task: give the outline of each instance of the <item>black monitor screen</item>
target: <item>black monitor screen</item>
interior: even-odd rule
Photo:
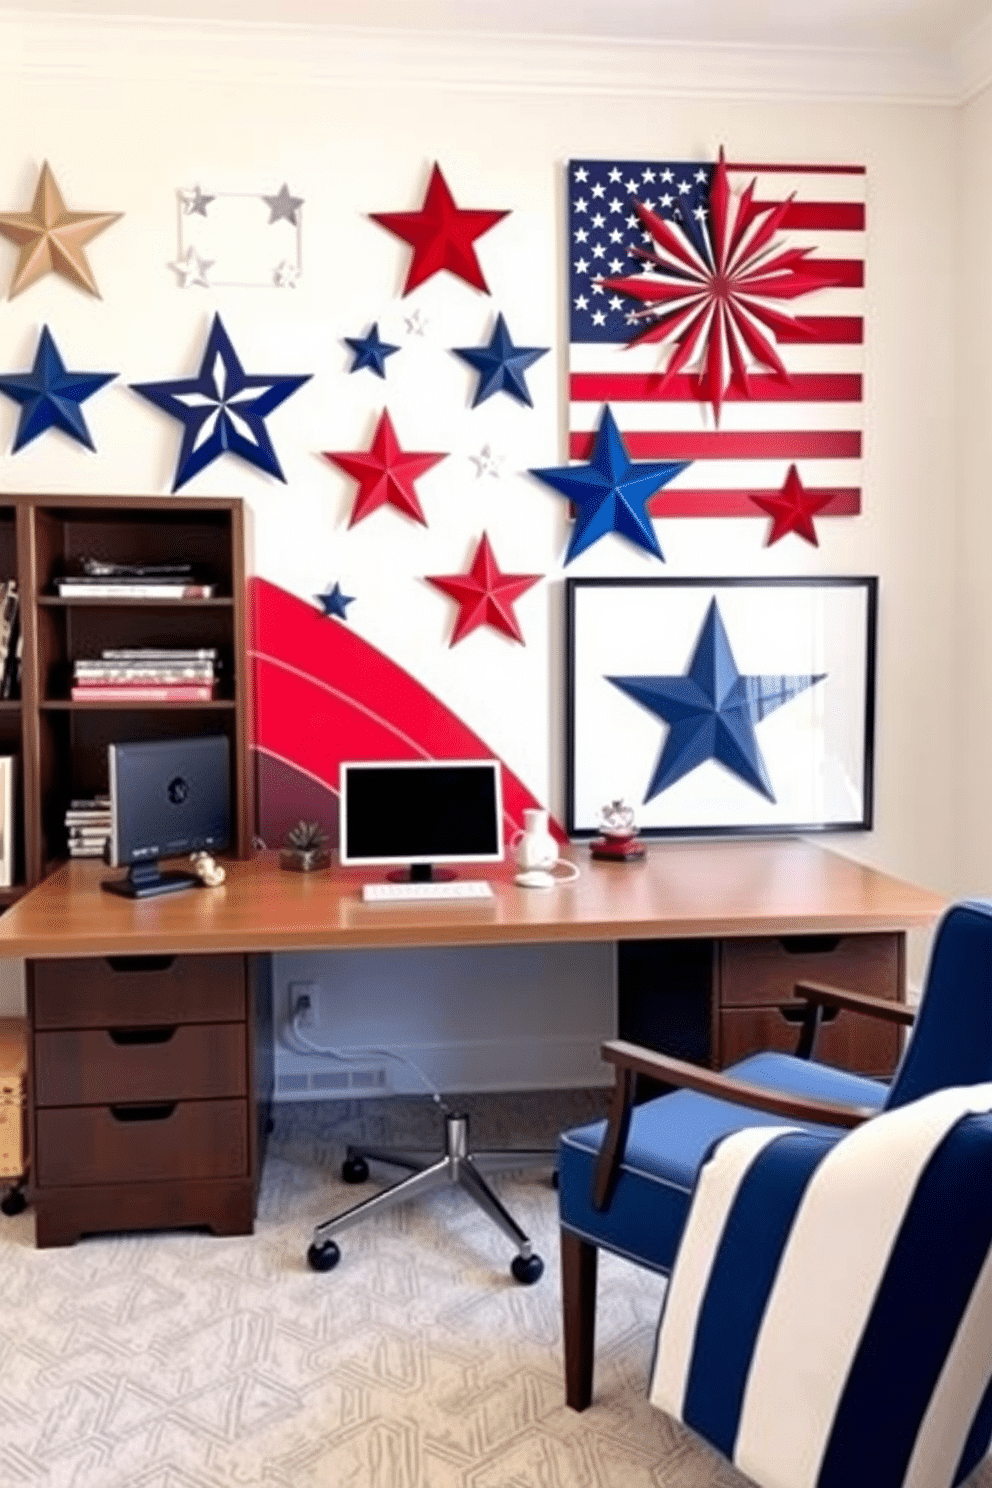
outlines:
[[[389,763],[343,763],[341,767],[340,856],[343,864],[421,864],[466,861],[499,861],[503,854],[501,776],[498,760]]]
[[[212,852],[226,849],[230,840],[230,746],[226,735],[115,743],[108,746],[108,767],[111,803],[110,855],[112,864],[156,867],[159,860],[203,850]],[[148,878],[148,892],[164,892],[158,878]],[[174,876],[175,887],[182,886],[178,876]]]

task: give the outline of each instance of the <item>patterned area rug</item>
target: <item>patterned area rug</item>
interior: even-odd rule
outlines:
[[[601,1270],[595,1405],[580,1416],[563,1406],[555,1194],[545,1173],[509,1175],[493,1182],[547,1264],[543,1279],[523,1288],[508,1275],[513,1248],[465,1196],[453,1189],[389,1212],[343,1235],[341,1264],[329,1274],[314,1274],[304,1260],[314,1224],[348,1206],[366,1191],[342,1184],[338,1175],[346,1141],[436,1143],[441,1121],[431,1101],[399,1100],[277,1107],[254,1238],[220,1239],[191,1233],[96,1237],[64,1250],[35,1251],[31,1213],[0,1221],[0,1481],[8,1488],[582,1488],[744,1488],[747,1483],[708,1449],[646,1404],[645,1391],[663,1282],[606,1255]],[[466,1099],[476,1145],[551,1145],[560,1127],[601,1113],[602,1093]],[[978,1475],[973,1488],[992,1488],[992,1476]]]

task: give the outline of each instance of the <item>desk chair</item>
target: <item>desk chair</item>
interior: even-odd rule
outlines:
[[[308,1263],[315,1271],[328,1271],[338,1264],[341,1250],[333,1237],[352,1226],[411,1199],[420,1197],[443,1187],[456,1186],[464,1190],[519,1249],[510,1266],[512,1277],[523,1285],[534,1284],[544,1272],[544,1261],[534,1252],[530,1240],[499,1199],[483,1175],[493,1171],[555,1166],[555,1151],[537,1149],[469,1151],[469,1116],[452,1112],[444,1107],[445,1143],[442,1153],[348,1146],[342,1172],[344,1182],[363,1183],[369,1176],[369,1162],[385,1163],[407,1169],[409,1176],[315,1227],[313,1240],[307,1252]]]
[[[902,1004],[812,984],[800,984],[795,991],[808,1007],[796,1054],[761,1053],[717,1073],[615,1040],[604,1047],[604,1057],[615,1065],[616,1081],[608,1119],[566,1132],[559,1142],[559,1176],[566,1400],[574,1410],[586,1409],[592,1398],[597,1259],[600,1246],[666,1276],[672,1269],[700,1167],[716,1140],[742,1129],[796,1121],[836,1143],[841,1134],[881,1111],[898,1109],[935,1091],[992,1080],[992,906],[969,901],[951,907],[937,929],[915,1027],[891,1086],[812,1061],[815,1035],[825,1009],[848,1009],[909,1026],[915,1014]],[[642,1076],[681,1088],[634,1106],[637,1079]]]

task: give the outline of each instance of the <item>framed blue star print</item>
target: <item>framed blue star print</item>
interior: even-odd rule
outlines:
[[[877,578],[858,576],[751,579],[590,578],[566,580],[566,826],[571,837],[596,835],[605,803],[622,799],[633,806],[641,835],[726,835],[870,829],[872,802]]]

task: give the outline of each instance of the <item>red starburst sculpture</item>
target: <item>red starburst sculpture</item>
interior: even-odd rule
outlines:
[[[323,458],[339,468],[358,482],[359,490],[352,510],[349,526],[353,525],[381,506],[391,504],[423,525],[427,525],[414,485],[415,480],[446,457],[446,453],[403,451],[400,447],[387,410],[383,410],[376,428],[371,447],[367,452],[322,452]]]
[[[408,294],[421,283],[443,270],[449,271],[483,292],[489,293],[474,247],[474,241],[510,213],[505,210],[470,210],[457,207],[439,166],[434,163],[422,208],[416,212],[370,213],[371,218],[412,246],[413,250],[403,294]]]
[[[776,349],[775,336],[785,330],[793,337],[804,332],[802,320],[775,306],[838,282],[809,257],[812,249],[785,246],[774,241],[793,198],[768,206],[754,203],[754,181],[738,197],[731,193],[722,147],[710,186],[708,221],[693,232],[665,220],[639,202],[633,205],[655,248],[630,250],[646,265],[647,276],[603,280],[604,287],[630,296],[649,308],[631,313],[633,324],[646,323],[630,342],[671,341],[675,346],[661,380],[661,388],[691,364],[698,364],[698,396],[711,404],[718,424],[725,390],[732,385],[749,396],[749,370],[760,368],[790,382],[790,376]]]
[[[460,611],[450,640],[451,647],[477,627],[489,625],[523,644],[523,636],[513,608],[514,601],[541,579],[541,575],[504,574],[500,571],[487,535],[483,533],[468,573],[459,575],[427,576],[427,581],[457,602]]]
[[[772,545],[790,532],[794,532],[813,545],[818,546],[818,538],[812,518],[829,504],[833,493],[806,492],[794,463],[789,468],[781,493],[770,497],[753,496],[749,499],[774,519],[765,546]]]

